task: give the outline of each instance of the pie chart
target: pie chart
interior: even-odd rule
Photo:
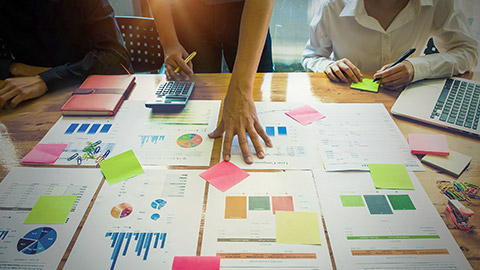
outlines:
[[[201,136],[197,134],[192,133],[188,133],[188,134],[181,135],[177,140],[177,145],[178,145],[183,148],[193,148],[201,144],[203,140]]]
[[[57,236],[56,232],[53,228],[47,227],[39,227],[29,232],[18,241],[17,246],[18,251],[28,255],[32,255],[43,252],[53,245],[56,240]]]
[[[155,209],[160,209],[164,206],[165,206],[167,202],[165,200],[161,199],[157,199],[151,203],[151,207]]]
[[[120,203],[112,208],[110,213],[112,217],[117,218],[115,219],[124,218],[128,216],[132,213],[133,209],[133,208],[130,204],[126,203]]]

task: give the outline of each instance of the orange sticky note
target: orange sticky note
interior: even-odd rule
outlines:
[[[437,134],[408,134],[408,140],[412,154],[428,154],[437,155],[448,156],[450,152],[447,141],[445,135]]]
[[[315,121],[320,119],[325,118],[325,116],[317,111],[315,109],[308,105],[304,105],[302,106],[285,113],[293,119],[300,123],[300,124],[305,125],[309,124]]]
[[[249,174],[230,162],[222,161],[204,172],[200,174],[200,176],[221,191],[224,192],[240,182],[249,176]]]

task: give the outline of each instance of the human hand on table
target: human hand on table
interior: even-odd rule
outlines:
[[[221,137],[225,131],[223,146],[223,158],[225,161],[229,161],[231,156],[231,148],[234,136],[238,136],[239,145],[246,163],[249,164],[253,163],[253,159],[251,155],[247,137],[249,137],[254,146],[257,157],[263,159],[265,156],[260,140],[261,137],[269,148],[273,146],[273,145],[270,139],[261,125],[258,119],[254,102],[251,94],[246,94],[242,93],[241,89],[230,89],[233,85],[230,85],[228,93],[224,100],[222,120],[215,130],[207,136],[211,138],[216,138]]]
[[[325,68],[324,72],[331,81],[338,82],[342,82],[346,83],[357,82],[362,81],[363,77],[360,71],[350,60],[344,58],[334,62]]]
[[[189,81],[191,76],[193,75],[193,66],[192,62],[185,63],[184,61],[189,55],[185,49],[179,44],[170,47],[165,49],[165,72],[167,80],[182,81]],[[180,71],[177,73],[174,72],[177,67],[180,67]]]
[[[47,90],[47,86],[40,76],[36,76],[26,77],[17,77],[9,78],[0,83],[0,109],[3,109],[8,102],[12,107],[16,107],[19,103],[26,100],[35,98],[41,96],[45,94]]]
[[[43,72],[52,69],[48,67],[34,66],[21,63],[11,63],[9,67],[9,72],[15,77],[28,77],[35,76]]]
[[[410,83],[411,83],[414,77],[414,69],[412,64],[408,61],[404,61],[388,69],[387,68],[390,64],[384,66],[374,74],[374,79],[376,78],[379,80],[380,84],[384,89],[391,90],[401,90],[405,87]]]

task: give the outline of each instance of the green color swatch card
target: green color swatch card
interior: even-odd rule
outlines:
[[[136,157],[133,151],[134,150],[130,150],[100,162],[99,164],[106,179],[109,185],[115,184],[138,175],[144,173],[144,171]]]
[[[378,92],[379,85],[377,82],[373,82],[373,81],[374,80],[365,78],[360,82],[356,82],[358,83],[353,82],[350,86],[350,88],[367,91],[374,92]]]
[[[249,210],[270,210],[270,198],[267,196],[249,196],[248,198]]]
[[[77,198],[77,195],[69,195],[67,196],[40,196],[33,208],[30,212],[25,221],[24,224],[64,224]]]
[[[343,207],[361,207],[365,206],[364,202],[361,195],[340,195],[340,197]]]
[[[415,206],[414,205],[409,196],[410,195],[387,195],[388,198],[393,209],[396,210],[416,210]]]
[[[313,212],[305,212],[283,211],[276,211],[276,243],[299,244],[306,244],[321,245],[321,237],[317,213]]]
[[[373,180],[374,184],[377,189],[391,189],[410,190],[414,190],[413,185],[407,170],[404,164],[368,164],[370,171],[371,176]]]

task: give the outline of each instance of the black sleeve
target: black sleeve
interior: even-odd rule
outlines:
[[[82,38],[82,42],[88,42],[88,51],[80,61],[64,63],[38,75],[45,81],[49,90],[81,83],[88,75],[95,74],[126,74],[122,64],[131,72],[133,72],[127,49],[125,47],[121,33],[116,22],[113,9],[107,0],[79,0],[69,7],[73,13],[67,12],[67,14],[75,14],[74,18],[67,18],[67,19],[80,21],[81,32],[87,34]]]

